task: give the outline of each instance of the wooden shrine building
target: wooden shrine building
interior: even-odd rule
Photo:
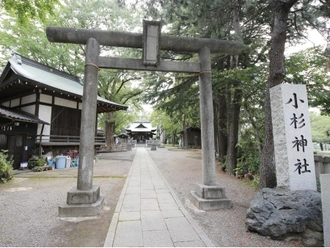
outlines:
[[[9,150],[9,155],[13,155],[14,161],[14,168],[18,168],[21,162],[27,161],[27,160],[34,150],[42,148],[45,152],[54,149],[61,153],[66,149],[78,149],[80,142],[80,133],[81,115],[83,92],[83,85],[80,78],[39,63],[14,53],[12,57],[8,62],[4,69],[0,78],[0,149],[4,149]],[[121,105],[99,97],[97,99],[97,113],[110,112],[121,110],[126,110],[127,106]],[[105,145],[104,135],[95,135],[94,146]]]
[[[155,133],[157,129],[153,127],[152,126],[150,122],[134,122],[127,128],[126,129],[127,134],[129,135],[131,139],[136,140],[136,143],[139,144],[146,144],[146,141],[155,138],[156,133]]]

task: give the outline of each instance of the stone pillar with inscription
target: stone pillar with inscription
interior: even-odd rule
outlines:
[[[272,116],[272,120],[274,140],[275,156],[277,183],[277,187],[292,190],[317,190],[312,140],[308,105],[306,85],[281,84],[270,89]]]

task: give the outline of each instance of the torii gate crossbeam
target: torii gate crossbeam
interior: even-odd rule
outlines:
[[[77,187],[68,192],[67,205],[59,208],[59,216],[85,216],[97,214],[103,203],[99,187],[93,185],[93,157],[94,147],[90,140],[94,140],[95,132],[97,88],[97,76],[99,68],[142,70],[172,72],[181,72],[198,73],[199,77],[201,123],[202,149],[202,166],[203,182],[197,185],[195,191],[191,192],[192,200],[197,207],[206,210],[212,210],[231,207],[231,201],[226,198],[224,189],[216,182],[215,165],[215,159],[212,88],[211,71],[211,53],[217,53],[233,55],[239,54],[243,48],[243,44],[236,41],[228,41],[213,39],[181,37],[162,35],[160,38],[160,22],[144,21],[144,30],[143,34],[81,29],[49,27],[45,30],[49,41],[54,42],[81,44],[86,44],[86,56],[84,89],[82,113],[81,136]],[[100,45],[139,48],[144,48],[144,59],[112,58],[99,56],[100,52]],[[163,61],[159,60],[159,50],[168,50],[180,52],[198,53],[200,63]],[[91,206],[86,208],[86,204]],[[84,206],[79,209],[79,205]]]
[[[47,37],[50,42],[68,43],[79,44],[87,44],[87,40],[92,37],[98,41],[100,45],[121,47],[138,48],[143,48],[143,34],[111,31],[84,29],[67,28],[59,27],[47,27],[46,31]],[[203,38],[180,37],[176,36],[162,35],[160,47],[161,50],[169,50],[179,52],[197,53],[205,46],[209,48],[211,53],[216,53],[234,55],[239,55],[243,48],[243,44],[241,42],[215,39]]]

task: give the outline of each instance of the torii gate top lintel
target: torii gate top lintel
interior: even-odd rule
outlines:
[[[177,36],[161,35],[161,22],[155,21],[149,21],[143,20],[143,34],[112,31],[108,31],[87,29],[81,29],[57,27],[47,27],[46,32],[48,40],[54,42],[80,44],[86,44],[90,38],[94,38],[100,45],[111,46],[137,48],[143,48],[143,59],[131,59],[121,58],[99,57],[98,62],[98,68],[138,70],[160,71],[167,72],[177,72],[200,73],[200,68],[199,63],[166,61],[160,61],[159,50],[168,50],[176,52],[195,53],[199,53],[203,47],[208,47],[211,53],[215,53],[233,55],[237,55],[242,51],[244,46],[241,42],[215,39],[199,38],[181,37]]]
[[[138,33],[134,33],[111,31],[72,28],[54,27],[47,27],[46,32],[48,40],[52,42],[82,44],[86,44],[88,39],[93,37],[101,44],[99,45],[137,48],[143,48],[143,34]],[[211,53],[216,53],[232,55],[239,55],[243,49],[243,43],[236,41],[221,40],[217,39],[183,37],[179,36],[161,35],[160,50],[169,50],[177,52],[186,52],[195,53],[199,52],[201,48],[207,46],[210,50]]]

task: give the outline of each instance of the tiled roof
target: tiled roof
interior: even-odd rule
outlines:
[[[7,68],[9,64],[11,70],[16,74],[23,77],[36,84],[39,88],[44,89],[48,89],[66,95],[70,95],[82,98],[83,94],[83,85],[79,77],[71,75],[65,72],[57,70],[54,68],[41,64],[37,62],[24,57],[18,54],[14,53],[13,57],[8,61]],[[108,105],[112,107],[116,110],[126,110],[127,106],[123,105],[110,101],[98,96],[97,99],[99,105]],[[0,85],[6,75],[1,75]]]
[[[156,128],[152,127],[151,123],[149,122],[136,122],[132,123],[128,128],[125,129],[129,132],[152,132],[156,131]]]
[[[22,111],[9,109],[2,107],[0,107],[0,117],[6,118],[11,120],[14,121],[18,121],[35,123],[44,124],[50,124],[46,122],[45,122],[34,116],[28,113]]]

